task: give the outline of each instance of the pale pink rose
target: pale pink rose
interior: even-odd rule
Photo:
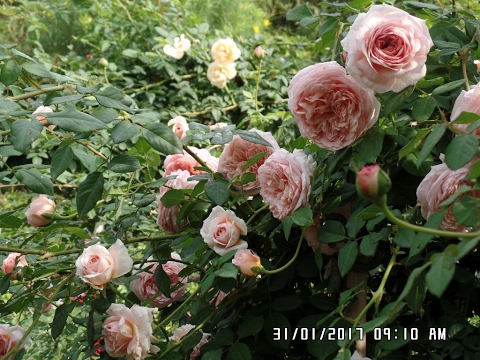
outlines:
[[[224,88],[229,80],[234,78],[236,75],[235,63],[221,63],[216,61],[211,63],[208,67],[207,72],[207,78],[211,83],[213,85],[219,88]]]
[[[40,121],[44,123],[47,123],[47,119],[42,115],[40,114],[50,113],[54,112],[53,111],[53,109],[47,106],[40,106],[32,113],[35,114],[39,114],[36,118]]]
[[[159,264],[158,262],[152,263],[145,263],[142,271],[135,273],[141,277],[130,282],[130,289],[142,302],[153,297],[156,297],[149,305],[160,308],[163,308],[174,302],[178,302],[185,292],[187,281],[187,277],[179,277],[179,273],[185,267],[182,263],[174,261],[169,261],[161,265],[164,271],[169,278],[171,292],[169,297],[163,294],[156,296],[159,291],[155,283],[154,275],[155,271]]]
[[[182,140],[186,137],[186,131],[190,129],[186,120],[183,116],[178,116],[168,121],[170,122],[167,123],[168,127],[173,125],[173,131],[181,141]]]
[[[301,150],[295,149],[293,153],[288,152],[284,149],[276,149],[258,170],[258,177],[260,184],[260,194],[269,206],[273,216],[282,221],[289,215],[299,208],[308,206],[308,200],[311,190],[311,180],[316,164],[312,157],[307,155]]]
[[[371,360],[371,359],[366,357],[362,357],[358,352],[356,349],[355,351],[351,357],[350,360]]]
[[[335,62],[320,63],[306,67],[296,74],[291,81],[288,91],[289,98],[288,106],[298,126],[300,133],[321,147],[330,150],[336,150],[341,149],[351,144],[365,134],[376,122],[379,115],[380,105],[372,90],[364,88],[357,84],[351,76],[347,75],[345,69]]]
[[[231,63],[235,61],[240,57],[241,53],[240,49],[237,46],[235,42],[231,39],[218,39],[213,45],[211,51],[212,58],[217,62],[222,64]]]
[[[26,331],[26,330],[19,326],[13,326],[6,324],[0,324],[0,358],[2,358],[20,342]],[[19,345],[18,350],[22,349],[27,341],[29,339],[25,340]],[[15,353],[4,360],[13,360],[15,357],[16,353]]]
[[[233,211],[229,210],[225,210],[219,206],[215,206],[210,214],[204,221],[200,233],[207,245],[214,250],[217,254],[222,255],[226,254],[230,250],[244,249],[248,247],[248,245],[246,241],[240,239],[240,235],[247,235],[247,227],[243,219],[237,217]]]
[[[252,277],[257,275],[251,268],[254,267],[262,268],[261,262],[259,257],[249,249],[239,249],[236,253],[233,259],[232,258],[232,263],[239,268],[240,273],[244,275]]]
[[[254,55],[257,57],[262,58],[267,55],[266,49],[265,51],[261,46],[257,46],[254,51]]]
[[[464,185],[468,185],[469,181],[463,180],[468,173],[470,164],[457,170],[451,170],[443,161],[442,163],[431,167],[430,171],[425,177],[419,185],[416,192],[422,215],[427,221],[432,214],[442,209],[439,205],[456,192],[459,186]],[[444,230],[464,232],[470,229],[457,223],[453,215],[450,205],[440,227]],[[480,198],[480,191],[475,195]],[[440,158],[443,160],[443,156]]]
[[[15,267],[21,267],[28,266],[27,260],[26,260],[25,256],[20,253],[14,252],[15,253],[10,253],[3,261],[1,268],[3,274],[11,274],[13,271]],[[13,280],[16,280],[17,278],[16,272],[9,277]]]
[[[345,65],[348,72],[358,82],[380,94],[388,91],[399,92],[424,77],[426,70],[425,64],[430,48],[434,45],[424,21],[390,5],[384,4],[381,5],[372,5],[367,13],[362,13],[357,16],[348,33],[341,43],[347,55]]]
[[[29,208],[25,213],[27,218],[27,222],[31,225],[37,227],[41,227],[45,226],[50,223],[51,220],[45,218],[41,214],[51,214],[56,210],[56,205],[54,201],[47,198],[47,196],[42,194],[39,197],[32,200],[29,206]]]
[[[248,173],[252,173],[256,176],[255,180],[242,185],[239,181],[234,185],[242,189],[246,195],[254,195],[259,193],[260,189],[260,185],[258,179],[258,169],[273,152],[274,150],[280,148],[270,132],[264,132],[251,129],[271,144],[271,147],[253,143],[243,139],[239,135],[235,135],[232,140],[225,147],[219,159],[218,171],[225,176],[225,178],[231,181],[236,177]],[[266,153],[266,155],[250,166],[245,170],[243,169],[246,163],[253,157],[261,153]]]
[[[223,122],[221,122],[210,126],[210,131],[214,131],[228,126],[228,124]]]
[[[214,302],[212,301],[215,301],[215,308],[219,308],[218,307],[222,301],[226,298],[228,294],[220,290],[218,290],[210,302],[210,304]]]
[[[169,337],[169,340],[177,342],[179,341],[193,329],[195,328],[195,326],[190,324],[186,324],[181,326],[176,329],[171,337]],[[211,335],[209,333],[205,333],[204,334],[202,330],[199,331],[202,333],[202,337],[197,345],[193,348],[189,358],[190,360],[194,360],[196,358],[200,355],[200,349],[209,339]]]
[[[199,149],[195,147],[188,147],[199,159],[203,161],[212,172],[217,172],[218,168],[219,160],[219,158],[212,156],[210,152],[206,149],[205,148]]]
[[[472,85],[468,91],[462,90],[460,94],[455,101],[450,118],[451,122],[455,120],[460,116],[462,112],[468,112],[475,113],[480,115],[480,85]],[[458,124],[454,123],[453,126],[465,132],[468,132],[468,127],[472,124]],[[480,137],[480,127],[476,127],[473,132],[477,137]]]
[[[185,52],[190,49],[191,45],[191,43],[189,39],[185,38],[185,37],[184,33],[178,37],[174,38],[174,42],[173,46],[168,44],[164,46],[163,50],[165,54],[177,60],[183,58]]]
[[[474,63],[477,67],[477,72],[480,72],[480,61],[478,60],[474,60]]]
[[[118,239],[108,250],[101,245],[93,245],[85,248],[80,256],[75,262],[76,268],[76,275],[80,277],[82,281],[90,285],[92,288],[102,290],[104,286],[111,280],[126,274],[132,269],[133,261],[122,241]]]
[[[126,356],[126,360],[141,360],[146,358],[150,354],[155,354],[161,349],[151,344],[158,341],[153,335],[153,331],[152,326],[154,309],[140,306],[135,304],[129,309],[124,305],[113,303],[106,312],[111,316],[104,321],[102,333],[104,337],[106,350],[109,355],[113,357],[121,357]]]
[[[201,166],[192,156],[185,152],[182,154],[178,154],[170,155],[166,156],[164,163],[164,175],[167,176],[178,170],[184,170],[188,171],[192,175],[197,175],[205,172],[194,168]],[[216,172],[218,167],[218,158],[214,157],[209,153],[207,149],[200,149],[193,147],[187,147],[200,158],[200,160],[204,161],[209,168],[214,172]]]

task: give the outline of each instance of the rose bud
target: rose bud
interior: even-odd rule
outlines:
[[[252,277],[259,273],[262,268],[261,262],[259,257],[249,249],[239,249],[236,253],[232,261],[233,264],[238,267],[240,272],[244,275]]]
[[[103,57],[99,59],[98,64],[104,67],[107,67],[109,63],[108,62],[105,58],[103,58]]]
[[[361,196],[373,202],[377,202],[380,197],[386,194],[390,191],[391,187],[391,181],[389,176],[376,164],[372,165],[365,166],[358,172],[356,186],[358,191]]]
[[[15,267],[23,267],[28,265],[28,264],[24,254],[23,256],[21,253],[13,252],[15,253],[10,253],[3,261],[1,268],[2,272],[5,274],[11,274],[10,279],[15,280],[17,279],[17,275],[12,273]]]
[[[36,117],[37,119],[43,123],[47,123],[47,119],[42,114],[48,113],[52,113],[53,111],[53,109],[47,106],[40,106],[32,113],[34,114],[38,114]]]
[[[265,51],[261,46],[257,46],[254,51],[255,56],[261,58],[262,58],[267,55],[266,49]]]
[[[42,216],[44,214],[52,214],[55,210],[56,206],[54,201],[50,200],[47,196],[42,194],[31,202],[29,208],[25,213],[27,217],[27,222],[31,225],[35,227],[41,227],[45,226],[50,223],[50,220]]]

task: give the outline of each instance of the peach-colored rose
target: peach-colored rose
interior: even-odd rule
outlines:
[[[462,90],[460,94],[455,101],[450,118],[451,122],[455,120],[460,116],[462,112],[468,112],[475,113],[480,115],[480,85],[472,85],[468,91]],[[468,132],[468,127],[472,124],[458,124],[454,123],[453,126],[465,132]],[[476,127],[473,132],[477,137],[480,137],[480,127]]]
[[[260,259],[254,252],[249,249],[239,249],[236,253],[233,259],[232,258],[232,263],[239,268],[240,273],[244,275],[252,277],[257,275],[251,268],[256,267],[260,268],[262,267]]]
[[[0,358],[1,358],[16,346],[20,341],[25,334],[26,330],[19,326],[13,326],[6,324],[0,324]],[[18,350],[22,349],[27,341],[29,340],[25,340],[19,345]],[[12,360],[16,357],[14,353],[5,360]]]
[[[55,210],[56,206],[54,201],[47,198],[47,196],[42,194],[39,197],[32,200],[29,206],[29,208],[25,213],[27,218],[27,222],[31,225],[37,227],[41,227],[45,226],[50,223],[51,220],[45,218],[41,214],[52,214]]]
[[[289,153],[284,149],[276,149],[258,170],[258,177],[260,184],[260,194],[269,206],[273,216],[282,221],[300,207],[304,207],[308,205],[308,200],[311,190],[311,180],[316,163],[310,155],[308,156],[301,150],[295,149],[293,153]]]
[[[218,307],[222,301],[226,298],[228,294],[220,290],[218,290],[210,302],[211,305],[214,301],[215,308],[219,308]]]
[[[10,253],[3,261],[1,268],[3,274],[7,274],[12,273],[15,267],[23,267],[28,265],[27,261],[25,257],[25,256],[20,253],[14,252],[15,253]],[[17,279],[17,277],[16,272],[9,277],[13,280]]]
[[[185,52],[190,49],[191,45],[191,43],[189,39],[185,38],[185,34],[183,34],[179,36],[181,37],[175,37],[173,46],[168,44],[164,46],[163,50],[165,54],[177,60],[183,58]]]
[[[257,177],[258,174],[258,169],[273,152],[274,150],[280,148],[270,132],[264,132],[252,129],[251,131],[254,131],[271,144],[271,147],[253,143],[243,139],[239,135],[235,135],[232,140],[225,147],[219,159],[218,173],[219,172],[224,175],[226,179],[231,180],[246,173],[253,173]],[[239,181],[235,184],[238,188],[242,188],[246,195],[254,195],[259,193],[260,189],[260,185],[257,178],[255,179],[255,180],[242,185]],[[246,163],[253,157],[261,153],[266,153],[266,155],[250,166],[245,170],[243,169]]]
[[[179,341],[193,329],[195,328],[195,326],[190,324],[186,324],[181,326],[176,329],[171,337],[169,337],[169,340],[177,342]],[[202,337],[197,345],[193,348],[189,358],[190,360],[194,360],[196,358],[200,355],[200,348],[208,341],[210,337],[210,333],[205,333],[204,334],[202,330],[199,331],[202,333]]]
[[[53,109],[47,106],[40,106],[32,113],[35,114],[39,114],[36,118],[43,123],[47,123],[47,119],[42,115],[40,114],[48,113],[52,113],[53,111]]]
[[[398,92],[409,86],[414,84],[426,74],[426,68],[425,64],[430,48],[434,45],[424,21],[390,5],[384,4],[381,5],[372,5],[367,13],[362,13],[357,16],[348,33],[341,43],[347,54],[345,65],[348,73],[361,84],[379,93],[384,93],[388,91]]]
[[[452,170],[443,162],[442,163],[431,167],[430,171],[425,177],[419,185],[416,192],[421,211],[423,217],[428,220],[432,214],[442,209],[440,204],[454,194],[461,184],[469,185],[468,181],[463,180],[469,171],[469,164],[457,170]],[[442,230],[457,231],[468,231],[469,228],[457,223],[452,213],[451,204],[440,226]],[[477,197],[480,197],[480,192],[477,192]],[[440,158],[443,160],[443,154]]]
[[[92,288],[102,290],[104,286],[111,280],[126,274],[132,269],[133,261],[129,255],[127,249],[119,238],[108,250],[101,245],[93,245],[85,248],[80,256],[75,262],[76,268],[76,275],[80,277],[82,281],[90,285]]]
[[[186,152],[182,154],[178,154],[170,155],[166,156],[164,163],[164,175],[167,176],[178,170],[184,170],[188,171],[192,175],[197,175],[205,172],[194,168],[201,166],[193,157]],[[200,149],[193,147],[188,147],[191,151],[195,153],[213,172],[216,172],[218,167],[218,158],[214,157],[209,153],[207,149]]]
[[[247,242],[240,239],[240,235],[247,235],[247,227],[243,219],[237,217],[233,211],[229,210],[225,210],[219,206],[215,206],[210,214],[204,221],[200,233],[207,245],[214,250],[217,254],[222,255],[226,254],[229,250],[244,249],[248,247]]]
[[[186,120],[183,116],[178,116],[168,121],[170,122],[167,123],[168,127],[173,125],[173,131],[181,141],[182,140],[186,137],[186,131],[190,129]]]
[[[228,80],[233,79],[236,75],[235,63],[221,63],[216,61],[211,63],[208,67],[207,72],[207,78],[211,83],[211,84],[220,88],[224,88],[226,85]]]
[[[296,74],[291,81],[288,91],[289,96],[288,105],[302,135],[309,138],[316,144],[328,150],[337,150],[346,147],[365,134],[365,132],[373,126],[377,120],[379,115],[380,105],[372,90],[364,88],[357,84],[351,76],[347,75],[345,69],[336,62],[332,61],[308,66]]]
[[[159,291],[155,283],[154,275],[155,271],[159,264],[158,262],[152,263],[145,263],[140,273],[139,271],[140,278],[132,281],[130,284],[130,290],[136,295],[139,300],[144,301],[155,296],[155,299],[149,305],[160,308],[163,308],[174,302],[179,301],[185,292],[186,289],[187,277],[179,278],[179,273],[185,267],[182,263],[174,261],[169,261],[161,265],[164,271],[169,278],[171,292],[169,297],[163,294],[156,296]]]
[[[228,63],[232,63],[240,57],[241,53],[240,49],[237,46],[235,42],[231,39],[218,39],[213,45],[211,51],[212,58],[217,62],[223,64]]]
[[[105,347],[108,354],[113,357],[121,357],[126,356],[127,360],[141,360],[146,358],[149,353],[155,354],[161,349],[151,344],[158,341],[153,335],[153,331],[152,326],[154,309],[140,306],[135,304],[129,310],[125,305],[113,303],[106,312],[111,316],[104,321],[102,333],[105,340]]]

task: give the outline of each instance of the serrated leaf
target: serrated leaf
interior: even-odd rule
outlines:
[[[367,163],[375,163],[377,158],[381,152],[383,146],[383,142],[384,134],[379,128],[373,128],[367,132],[358,146],[359,153],[363,161]]]
[[[401,228],[395,235],[393,239],[394,242],[399,246],[405,248],[409,248],[412,244],[415,237],[415,233],[412,229]]]
[[[340,249],[338,255],[338,268],[342,277],[344,277],[350,270],[355,262],[358,252],[358,243],[354,241],[350,241],[345,244],[345,246]]]
[[[181,190],[177,189],[171,189],[165,193],[160,199],[163,205],[167,208],[180,204],[185,198],[185,194]]]
[[[15,173],[15,177],[22,183],[26,185],[30,190],[39,194],[44,194],[53,195],[53,184],[50,178],[46,175],[42,174],[36,170],[30,169],[20,169]]]
[[[16,212],[14,211],[10,211],[6,212],[1,212],[0,215],[0,229],[3,228],[19,228],[22,224],[22,220],[12,215]]]
[[[122,121],[117,123],[112,130],[111,135],[113,141],[116,144],[132,139],[136,135],[140,133],[140,127],[136,124],[131,123],[128,121]]]
[[[420,167],[424,160],[428,157],[432,150],[438,142],[443,136],[446,130],[446,123],[441,123],[434,128],[428,135],[425,140],[417,159],[417,168]]]
[[[69,102],[77,102],[83,98],[83,95],[79,94],[75,94],[75,95],[64,96],[58,97],[51,99],[49,104],[59,104]]]
[[[375,253],[380,239],[379,238],[376,233],[372,233],[367,235],[362,239],[360,246],[360,253],[366,256],[373,256]]]
[[[11,141],[15,150],[22,152],[36,140],[37,140],[41,133],[43,128],[43,124],[37,120],[27,121],[29,120],[20,119],[13,122],[11,126],[11,134],[12,138]]]
[[[101,198],[103,193],[104,187],[104,179],[102,173],[98,172],[92,172],[87,177],[79,186],[76,197],[76,204],[79,217],[84,215],[94,208],[96,204]]]
[[[92,95],[97,99],[99,104],[107,108],[112,108],[125,111],[131,113],[135,112],[135,110],[127,106],[120,101],[125,98],[120,90],[113,87],[108,87],[103,90]]]
[[[452,123],[463,124],[468,124],[473,123],[478,120],[480,119],[480,115],[476,113],[469,112],[465,112],[465,111],[461,113]]]
[[[170,297],[170,289],[171,285],[169,276],[166,273],[161,265],[158,265],[155,270],[154,275],[155,284],[157,287],[165,296]]]
[[[307,5],[303,4],[287,12],[286,16],[286,20],[289,21],[299,21],[306,17],[310,17],[313,15]]]
[[[453,277],[455,272],[455,260],[450,252],[446,252],[434,255],[432,261],[432,265],[425,278],[427,287],[432,294],[438,296],[436,297],[441,297],[443,293],[449,284]]]
[[[147,123],[142,129],[142,133],[147,143],[164,155],[177,154],[183,153],[183,149],[182,145],[180,141],[173,131],[167,126],[163,124],[157,123]]]
[[[417,233],[414,239],[410,248],[409,256],[411,257],[420,253],[425,247],[433,236],[432,234],[426,233],[420,232],[422,233]],[[440,225],[443,220],[447,210],[445,209],[438,212],[433,213],[423,227],[435,229],[439,229]]]
[[[205,193],[208,198],[215,204],[220,206],[227,202],[230,196],[230,190],[228,187],[229,183],[225,181],[210,181],[205,184]]]
[[[327,221],[318,231],[318,238],[321,243],[333,243],[341,241],[346,239],[345,230],[341,222],[335,221]]]
[[[417,102],[416,101],[412,108],[412,115],[414,119],[415,120],[421,122],[428,120],[435,109],[436,103],[434,99],[430,97],[420,98]]]
[[[67,322],[68,316],[73,309],[75,308],[75,304],[72,302],[68,303],[64,303],[56,308],[54,317],[52,323],[50,324],[51,330],[51,335],[53,339],[56,339],[63,331]]]
[[[14,84],[17,80],[21,72],[21,66],[14,60],[10,60],[6,62],[5,63],[2,67],[0,78],[0,80],[4,85],[8,86]]]
[[[110,161],[107,166],[108,170],[118,173],[126,173],[135,171],[141,169],[141,166],[137,158],[133,156],[123,154],[117,156]]]
[[[313,214],[311,209],[309,208],[300,208],[290,215],[294,223],[298,225],[303,227],[307,226],[312,225],[314,224],[313,219]]]
[[[411,290],[406,297],[406,302],[415,313],[418,313],[425,299],[426,295],[426,291],[425,274],[422,272],[418,277],[414,279]]]
[[[459,134],[453,138],[447,147],[445,153],[445,161],[447,165],[450,169],[455,170],[459,169],[468,163],[476,154],[478,150],[478,140],[475,135],[467,134]]]
[[[10,284],[10,274],[4,274],[0,281],[0,294],[4,294],[8,291]]]
[[[59,147],[55,152],[52,157],[51,168],[51,176],[53,180],[54,180],[66,170],[70,165],[73,159],[74,154],[70,146],[66,145],[68,146]]]
[[[461,79],[462,80],[456,80],[446,84],[442,85],[438,87],[433,90],[432,95],[438,95],[446,93],[458,88],[465,84],[465,80]]]
[[[416,150],[423,142],[425,137],[427,136],[430,131],[430,129],[419,129],[417,132],[416,136],[406,145],[399,151],[399,159],[403,159],[402,158]]]
[[[253,131],[240,130],[236,130],[232,133],[238,135],[243,139],[252,143],[253,143],[266,146],[271,147],[272,145],[260,135],[257,132]]]
[[[252,157],[243,165],[242,169],[243,171],[247,171],[248,168],[257,162],[268,154],[267,152],[262,152],[257,154]]]
[[[69,107],[62,111],[54,113],[48,113],[42,114],[47,118],[49,123],[57,125],[60,128],[68,131],[79,132],[89,132],[95,130],[102,129],[106,129],[108,126],[101,121],[90,115],[81,112],[73,108]]]
[[[229,358],[232,360],[250,360],[252,357],[250,349],[247,345],[243,343],[238,342],[234,344],[233,344],[229,351]]]
[[[215,271],[214,274],[219,277],[226,278],[231,278],[236,279],[238,274],[238,267],[233,264],[234,263],[224,263],[221,268]]]
[[[240,339],[254,334],[263,329],[264,320],[262,316],[247,315],[239,326],[237,333],[238,333],[238,338]]]

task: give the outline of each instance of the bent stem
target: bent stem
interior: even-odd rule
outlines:
[[[262,267],[259,273],[262,274],[275,274],[280,272],[286,269],[287,268],[295,261],[299,254],[302,242],[303,242],[304,235],[306,228],[302,228],[302,232],[294,255],[286,264],[279,268],[274,270],[267,270],[263,268]]]
[[[197,286],[192,292],[186,300],[169,315],[156,326],[155,326],[154,330],[164,327],[164,325],[169,323],[169,321],[177,315],[185,306],[189,304],[192,299],[196,296],[198,291],[200,288],[200,286]]]

